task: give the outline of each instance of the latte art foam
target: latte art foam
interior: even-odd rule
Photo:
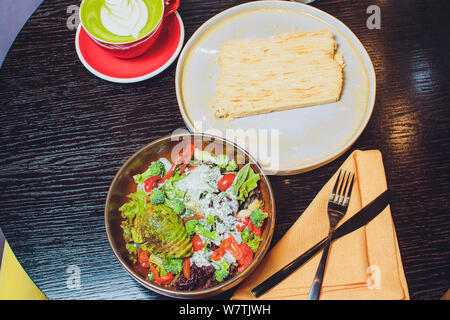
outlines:
[[[143,0],[105,0],[105,4],[101,9],[101,21],[105,29],[114,34],[120,36],[130,36],[137,38],[140,32],[145,26],[148,20],[149,15],[147,7]]]

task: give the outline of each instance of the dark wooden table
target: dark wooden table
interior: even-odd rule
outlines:
[[[107,82],[90,74],[78,60],[74,47],[75,31],[66,29],[67,7],[80,1],[46,1],[33,15],[17,38],[0,71],[0,142],[2,146],[0,172],[0,225],[22,265],[36,283],[50,299],[159,299],[163,297],[146,290],[134,281],[115,259],[107,241],[103,220],[104,203],[109,184],[121,164],[141,146],[184,125],[177,104],[174,85],[175,63],[159,76],[137,84],[124,85]],[[367,127],[350,151],[336,161],[311,172],[295,176],[270,178],[275,190],[278,212],[273,244],[284,234],[350,152],[355,149],[380,149],[384,157],[388,182],[395,196],[391,206],[411,299],[439,299],[450,286],[450,242],[449,187],[450,137],[449,86],[450,72],[448,55],[450,23],[448,1],[424,1],[402,0],[390,1],[318,0],[313,5],[335,16],[352,29],[367,49],[375,67],[377,78],[377,99],[372,117]],[[184,21],[187,40],[204,21],[223,10],[244,1],[183,0],[179,11]],[[366,8],[374,3],[381,8],[381,29],[368,30]],[[81,273],[81,288],[73,290],[67,288],[68,268],[72,265],[79,266]]]

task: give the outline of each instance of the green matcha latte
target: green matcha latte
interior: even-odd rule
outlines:
[[[89,33],[98,39],[113,43],[121,43],[134,41],[142,37],[151,31],[157,26],[163,15],[164,7],[162,0],[84,0],[81,5],[80,16],[83,26]]]

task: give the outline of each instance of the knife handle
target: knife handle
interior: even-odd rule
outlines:
[[[253,295],[257,298],[266,292],[279,283],[291,274],[302,265],[318,253],[323,247],[327,241],[328,237],[327,236],[303,254],[284,267],[257,286],[251,291]]]
[[[325,247],[328,237],[325,237],[319,242],[303,254],[292,261],[287,265],[271,276],[263,282],[251,290],[252,294],[257,298],[265,293],[278,284],[301,266],[314,256],[321,250]],[[331,236],[330,243],[339,238],[345,235],[349,231],[338,228]]]
[[[331,241],[331,234],[330,234],[324,246],[324,247],[321,259],[317,270],[308,296],[308,300],[318,300],[319,298],[321,289],[326,265]]]

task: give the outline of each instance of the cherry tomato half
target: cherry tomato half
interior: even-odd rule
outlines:
[[[218,185],[218,189],[222,192],[226,191],[233,183],[235,178],[235,174],[229,173],[230,174],[226,174],[220,179],[219,180],[217,184]]]
[[[144,181],[144,189],[146,193],[152,192],[151,191],[157,184],[161,179],[161,177],[157,176],[152,176]]]
[[[194,251],[198,251],[203,249],[204,245],[202,240],[199,235],[194,235],[194,237],[192,239],[192,243],[194,250]]]

